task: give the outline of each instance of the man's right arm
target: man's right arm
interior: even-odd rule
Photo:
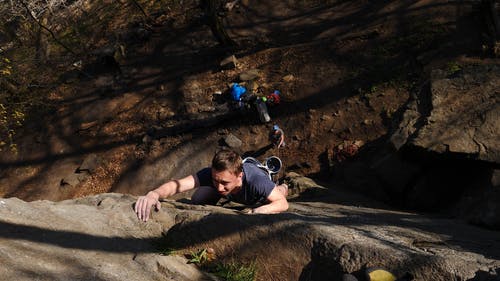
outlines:
[[[149,192],[145,195],[139,197],[135,205],[135,211],[137,215],[140,220],[147,221],[149,218],[150,213],[153,206],[158,210],[160,209],[161,205],[159,201],[160,199],[169,197],[175,194],[189,190],[199,186],[199,181],[197,175],[190,175],[186,177],[181,179],[168,181],[157,188]]]

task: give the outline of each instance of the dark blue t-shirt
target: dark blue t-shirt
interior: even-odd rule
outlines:
[[[275,183],[270,179],[267,173],[262,169],[251,163],[243,163],[243,178],[242,180],[243,184],[241,189],[237,193],[228,195],[226,199],[239,203],[247,205],[252,205],[265,202],[267,198],[275,187]],[[211,171],[211,168],[205,168],[197,172],[197,176],[201,186],[213,186]]]

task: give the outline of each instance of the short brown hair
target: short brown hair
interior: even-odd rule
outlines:
[[[239,154],[232,150],[228,149],[223,149],[215,154],[212,160],[212,169],[219,172],[227,170],[233,174],[237,175],[242,172],[242,160]]]

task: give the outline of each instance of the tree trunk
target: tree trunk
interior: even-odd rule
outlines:
[[[204,11],[209,25],[213,34],[217,40],[221,45],[228,46],[232,46],[237,45],[230,37],[227,33],[223,25],[223,19],[219,12],[221,12],[221,4],[220,0],[201,0],[201,6]]]
[[[496,57],[500,55],[500,48],[498,40],[500,37],[500,21],[498,17],[496,4],[496,0],[481,0],[481,15],[485,25],[487,33],[489,38],[487,43],[488,47],[493,53]]]
[[[36,38],[36,55],[35,59],[39,61],[39,62],[43,64],[44,63],[49,59],[49,44],[48,39],[43,29],[44,28],[39,27],[38,32]],[[47,26],[47,19],[48,18],[44,17],[41,20],[43,25]]]

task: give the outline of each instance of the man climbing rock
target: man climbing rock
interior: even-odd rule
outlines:
[[[261,203],[263,204],[258,207],[251,209],[249,213],[269,214],[282,212],[288,210],[288,203],[286,197],[288,193],[288,186],[285,184],[276,185],[270,178],[267,172],[260,168],[255,163],[249,162],[243,162],[240,156],[232,150],[225,149],[216,153],[212,160],[212,165],[182,179],[168,181],[157,188],[138,198],[135,207],[135,211],[139,219],[144,221],[148,221],[153,205],[158,211],[161,205],[159,200],[173,195],[182,192],[197,188],[191,199],[194,204],[207,204],[214,205],[223,197],[235,202],[250,206]]]

